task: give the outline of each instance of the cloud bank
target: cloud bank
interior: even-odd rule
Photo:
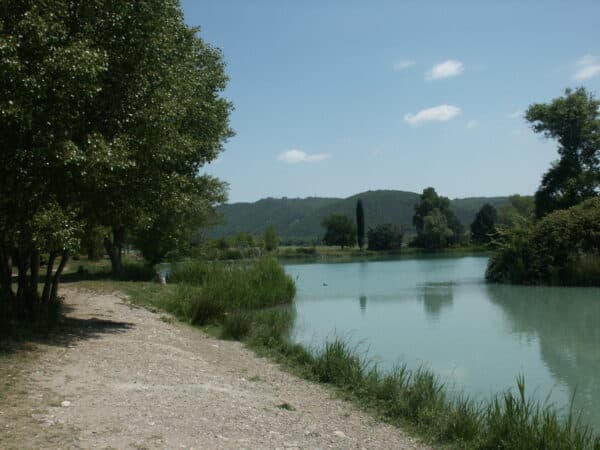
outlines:
[[[463,73],[465,67],[463,63],[459,61],[455,60],[448,60],[443,62],[432,67],[425,75],[425,79],[429,81],[457,76]]]
[[[319,162],[327,159],[331,157],[331,155],[323,153],[313,154],[309,154],[302,150],[296,149],[290,149],[278,155],[277,160],[290,164],[304,163]]]
[[[409,113],[404,116],[404,120],[409,124],[413,126],[417,126],[425,123],[434,121],[441,122],[446,122],[460,115],[462,111],[459,107],[444,104],[419,111],[415,114]]]

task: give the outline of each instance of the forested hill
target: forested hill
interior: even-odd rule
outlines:
[[[262,234],[268,225],[273,225],[284,242],[296,240],[308,242],[319,240],[322,234],[321,219],[334,213],[344,214],[354,218],[357,199],[362,199],[365,213],[366,228],[382,223],[399,223],[407,233],[413,233],[412,218],[414,211],[414,204],[419,200],[420,194],[410,192],[390,190],[365,191],[344,199],[312,197],[302,199],[280,198],[266,198],[253,203],[242,203],[226,204],[219,207],[219,211],[223,214],[223,223],[216,226],[210,232],[211,237],[233,236],[241,231],[254,235]],[[490,203],[497,208],[508,201],[506,197],[478,197],[451,200],[451,207],[464,225],[468,227],[483,204]]]

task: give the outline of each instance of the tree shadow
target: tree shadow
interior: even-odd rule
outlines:
[[[0,319],[0,356],[33,349],[40,344],[59,347],[68,347],[79,341],[100,338],[104,335],[122,333],[134,328],[135,324],[128,322],[117,321],[95,318],[84,319],[65,316],[64,313],[69,312],[70,308],[62,307],[58,317],[49,317],[33,320]]]
[[[123,266],[123,270],[122,274],[118,275],[111,273],[110,269],[105,269],[94,271],[90,271],[81,266],[76,270],[72,272],[66,273],[61,276],[61,283],[67,284],[85,281],[102,281],[106,280],[119,281],[151,281],[156,278],[156,272],[153,267],[147,265],[135,264],[129,264],[125,263]]]

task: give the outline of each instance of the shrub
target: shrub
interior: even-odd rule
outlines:
[[[498,251],[490,260],[486,274],[488,280],[494,282],[503,282],[537,284],[592,285],[600,284],[600,208],[600,196],[565,210],[556,211],[548,215],[531,227],[523,227],[501,234],[499,241],[500,247]]]
[[[381,224],[369,229],[367,234],[368,242],[368,249],[377,251],[384,250],[396,250],[402,248],[403,234],[399,226],[392,224]]]

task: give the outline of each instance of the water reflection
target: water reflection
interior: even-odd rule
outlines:
[[[359,302],[361,311],[363,314],[366,312],[367,301],[367,297],[365,295],[361,295],[359,298]]]
[[[539,341],[541,358],[556,379],[568,387],[571,395],[575,395],[575,406],[590,412],[596,410],[595,417],[589,418],[600,427],[600,413],[594,405],[600,397],[600,291],[596,289],[525,287],[490,285],[487,289],[491,301],[501,307],[504,314],[509,332],[523,335],[529,338],[535,336]]]
[[[419,300],[423,302],[425,312],[429,320],[438,321],[443,309],[452,307],[453,301],[453,283],[428,283],[417,287],[419,288],[418,295]]]

